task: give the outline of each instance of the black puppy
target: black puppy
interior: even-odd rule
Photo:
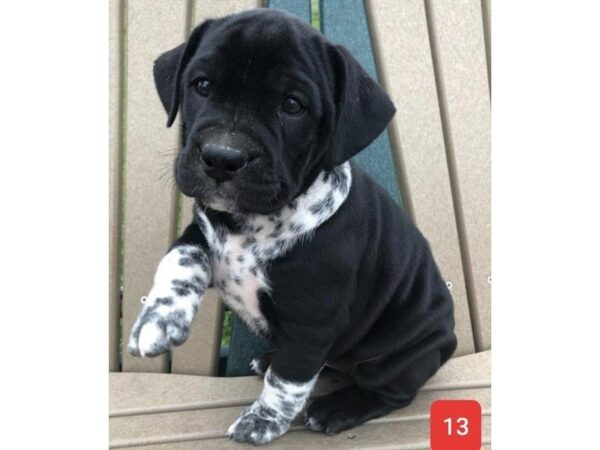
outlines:
[[[456,348],[452,300],[424,237],[381,187],[348,160],[382,133],[395,111],[391,100],[343,47],[330,44],[317,31],[293,16],[272,10],[256,10],[202,23],[186,42],[158,58],[154,72],[157,89],[171,125],[181,109],[183,146],[175,164],[176,182],[183,193],[196,199],[195,219],[159,264],[153,287],[132,330],[128,351],[140,356],[154,356],[184,342],[207,287],[215,285],[225,303],[256,331],[269,337],[275,350],[271,358],[253,361],[254,370],[264,374],[264,391],[230,428],[227,434],[235,440],[259,444],[268,442],[286,432],[293,418],[303,409],[323,365],[348,368],[355,384],[314,401],[306,413],[307,427],[334,434],[409,404],[419,389],[451,355]]]

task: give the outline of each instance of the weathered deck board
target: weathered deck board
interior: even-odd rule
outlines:
[[[121,84],[121,73],[120,68],[122,53],[120,40],[121,16],[120,2],[116,0],[109,0],[109,22],[110,26],[109,33],[110,58],[109,63],[109,126],[110,130],[109,139],[109,187],[110,191],[109,204],[110,213],[109,218],[109,356],[109,371],[118,371],[120,367],[119,343],[120,333],[120,282],[119,278],[120,266],[119,262],[120,244],[120,178],[121,116],[120,112]]]
[[[484,34],[486,50],[486,55],[487,71],[488,81],[490,96],[490,103],[491,101],[491,71],[492,67],[491,62],[491,0],[482,0],[482,14]]]
[[[456,222],[437,94],[424,5],[420,2],[378,0],[366,2],[375,46],[384,86],[396,105],[397,111],[391,126],[398,158],[402,162],[403,170],[402,180],[407,209],[429,242],[444,279],[450,283],[455,306],[456,332],[458,339],[457,355],[472,353],[474,349],[471,319],[464,277]]]
[[[490,104],[481,0],[460,1],[439,0],[432,2],[426,2],[429,27],[440,102],[440,107],[449,162],[455,206],[459,227],[459,234],[476,346],[476,350],[489,349],[491,345],[491,229]]]
[[[129,0],[126,4],[126,54],[125,149],[125,196],[123,254],[123,337],[125,342],[140,308],[140,297],[146,294],[151,287],[155,269],[168,247],[174,233],[175,191],[169,180],[163,177],[171,171],[171,156],[178,143],[178,124],[174,125],[170,130],[165,129],[165,112],[156,92],[152,75],[153,62],[158,55],[159,49],[168,49],[182,42],[185,36],[186,16],[186,0],[155,0],[151,8],[145,0]],[[163,355],[152,359],[136,358],[124,352],[122,356],[122,371],[164,372],[168,370],[168,355]]]
[[[111,448],[135,446],[146,449],[175,448],[228,448],[235,445],[223,437],[228,426],[236,418],[243,406],[252,402],[261,390],[262,382],[258,377],[222,378],[158,374],[113,373],[111,377]],[[491,351],[452,359],[432,378],[409,407],[396,411],[389,415],[372,421],[362,426],[334,437],[330,437],[304,429],[301,418],[295,421],[289,434],[272,445],[276,448],[338,448],[342,446],[350,446],[360,448],[428,448],[428,419],[430,404],[437,399],[475,399],[481,404],[484,424],[484,442],[490,442],[490,415],[491,411],[490,368]],[[324,383],[320,382],[314,396],[319,396],[343,385],[340,377],[330,376]],[[355,437],[349,440],[348,434]]]
[[[209,376],[217,374],[219,352],[222,330],[222,318],[223,306],[215,289],[209,289],[206,294],[186,343],[174,349],[171,353],[171,373],[176,374],[201,375]]]
[[[208,448],[235,448],[235,444],[223,437],[228,426],[237,416],[242,408],[254,400],[262,388],[262,382],[258,377],[222,378],[159,374],[113,373],[111,377],[111,448],[167,449]],[[410,406],[334,437],[308,431],[303,427],[301,418],[295,421],[289,434],[272,444],[276,448],[338,448],[351,446],[357,448],[396,448],[413,449],[428,448],[428,416],[431,403],[437,399],[475,399],[481,404],[484,424],[484,442],[490,443],[491,383],[491,351],[451,359],[428,383]],[[343,378],[334,376],[319,384],[314,396],[319,396],[343,385]]]
[[[244,406],[236,406],[223,408],[176,411],[166,413],[119,417],[111,419],[111,447],[119,447],[180,441],[185,440],[216,439],[224,437],[228,426],[235,420]],[[477,400],[482,407],[482,412],[489,414],[491,409],[491,393],[489,388],[422,392],[409,407],[395,411],[384,417],[371,421],[369,425],[393,423],[400,427],[406,425],[409,430],[411,422],[428,419],[430,406],[433,401],[441,398],[450,400],[457,399]],[[304,430],[302,415],[294,421],[290,430],[292,432]],[[295,435],[287,443],[297,443],[300,435]],[[360,435],[362,430],[358,428],[351,433]],[[313,436],[318,437],[313,433],[309,433]],[[419,438],[426,437],[427,433]]]
[[[128,447],[129,449],[148,450],[196,450],[200,448],[209,450],[214,449],[240,449],[239,445],[222,439],[211,441],[193,441],[145,446],[139,447]],[[284,448],[292,450],[321,449],[350,448],[354,447],[353,443],[336,442],[337,446],[332,447],[330,442],[326,439],[322,439],[316,442],[318,436],[314,436],[313,442],[302,442],[298,444],[287,441]],[[430,446],[426,439],[422,439],[419,443],[411,444],[392,444],[388,446],[380,447],[375,447],[371,444],[364,445],[360,444],[357,448],[371,449],[372,448],[382,448],[400,450],[429,450]],[[391,425],[377,429],[380,434],[388,431],[394,434],[398,432]],[[491,444],[485,443],[481,448],[484,450],[491,450]],[[277,442],[268,448],[283,448]],[[488,426],[487,430],[490,430],[489,422],[485,424]],[[343,436],[347,436],[352,433],[347,433]]]
[[[255,376],[233,378],[221,377],[207,377],[171,374],[110,373],[110,401],[109,408],[111,416],[121,416],[179,410],[207,408],[241,405],[254,399],[262,389],[262,380]],[[425,391],[484,387],[490,385],[491,361],[491,351],[487,351],[451,359],[434,375],[421,390]],[[325,384],[320,381],[319,388],[314,392],[318,393],[344,383],[343,376],[327,377]]]
[[[273,443],[269,444],[268,448],[297,450],[316,449],[339,449],[348,448],[371,449],[422,450],[429,450],[429,426],[428,419],[406,422],[368,423],[354,429],[332,436],[306,430],[298,431],[292,431]],[[160,450],[225,449],[240,449],[240,444],[224,438],[197,440],[122,448],[144,450]],[[482,424],[483,450],[491,450],[491,415],[482,415]]]

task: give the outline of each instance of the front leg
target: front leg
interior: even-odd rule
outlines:
[[[265,444],[279,437],[289,430],[291,422],[303,408],[310,395],[318,377],[318,373],[306,381],[290,381],[276,374],[270,366],[265,375],[263,391],[260,396],[250,407],[243,411],[239,417],[229,428],[227,434],[230,438],[240,442],[248,442],[256,445]]]
[[[200,231],[196,225],[192,223],[160,262],[154,280],[153,286],[148,296],[142,298],[142,309],[133,325],[128,345],[128,351],[135,356],[151,357],[167,351],[173,346],[179,345],[187,340],[192,323],[211,279],[211,269],[209,257],[204,246],[205,241],[201,238]]]
[[[273,358],[274,350],[269,350],[264,353],[260,356],[251,360],[250,367],[253,372],[260,377],[264,377],[268,369],[271,364],[272,358]]]
[[[323,366],[329,345],[320,341],[310,342],[311,339],[286,338],[281,333],[277,333],[278,339],[274,342],[275,351],[271,353],[271,360],[264,376],[264,383],[262,392],[258,399],[248,408],[243,411],[239,417],[229,428],[227,434],[230,438],[240,442],[247,442],[257,445],[268,443],[287,432],[292,421],[304,407],[318,378],[318,374]]]

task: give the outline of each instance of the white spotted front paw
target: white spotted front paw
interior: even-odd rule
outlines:
[[[173,307],[173,299],[168,297],[150,300],[143,297],[144,306],[132,328],[128,344],[128,352],[135,356],[153,357],[170,350],[172,346],[180,345],[188,339],[192,318],[182,309]]]
[[[263,407],[255,408],[251,407],[241,413],[240,417],[229,427],[227,434],[228,437],[238,442],[245,442],[257,445],[265,444],[281,436],[289,429],[290,421],[278,415],[273,411]]]

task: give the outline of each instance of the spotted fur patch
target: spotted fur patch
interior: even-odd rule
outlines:
[[[346,199],[351,185],[351,169],[348,162],[329,172],[322,172],[308,190],[279,211],[270,215],[234,215],[239,226],[235,234],[224,226],[213,226],[201,208],[195,207],[195,216],[208,241],[213,272],[213,283],[218,290],[223,301],[252,329],[261,334],[268,332],[268,325],[259,308],[258,293],[271,290],[266,274],[266,265],[271,261],[283,255],[301,240],[309,238],[314,230],[333,215]]]
[[[317,378],[316,374],[310,381],[303,383],[296,383],[279,378],[269,367],[264,377],[264,386],[260,397],[248,408],[244,410],[238,418],[229,428],[227,433],[229,437],[239,442],[248,442],[254,444],[263,444],[269,442],[285,433],[289,428],[292,420],[301,411],[309,397]]]
[[[142,298],[143,307],[133,326],[128,343],[128,351],[132,354],[138,356],[154,356],[167,351],[173,346],[182,344],[188,337],[192,322],[197,312],[211,277],[212,270],[208,254],[202,248],[192,245],[184,245],[173,248],[161,261],[156,272],[153,286],[148,296]]]

